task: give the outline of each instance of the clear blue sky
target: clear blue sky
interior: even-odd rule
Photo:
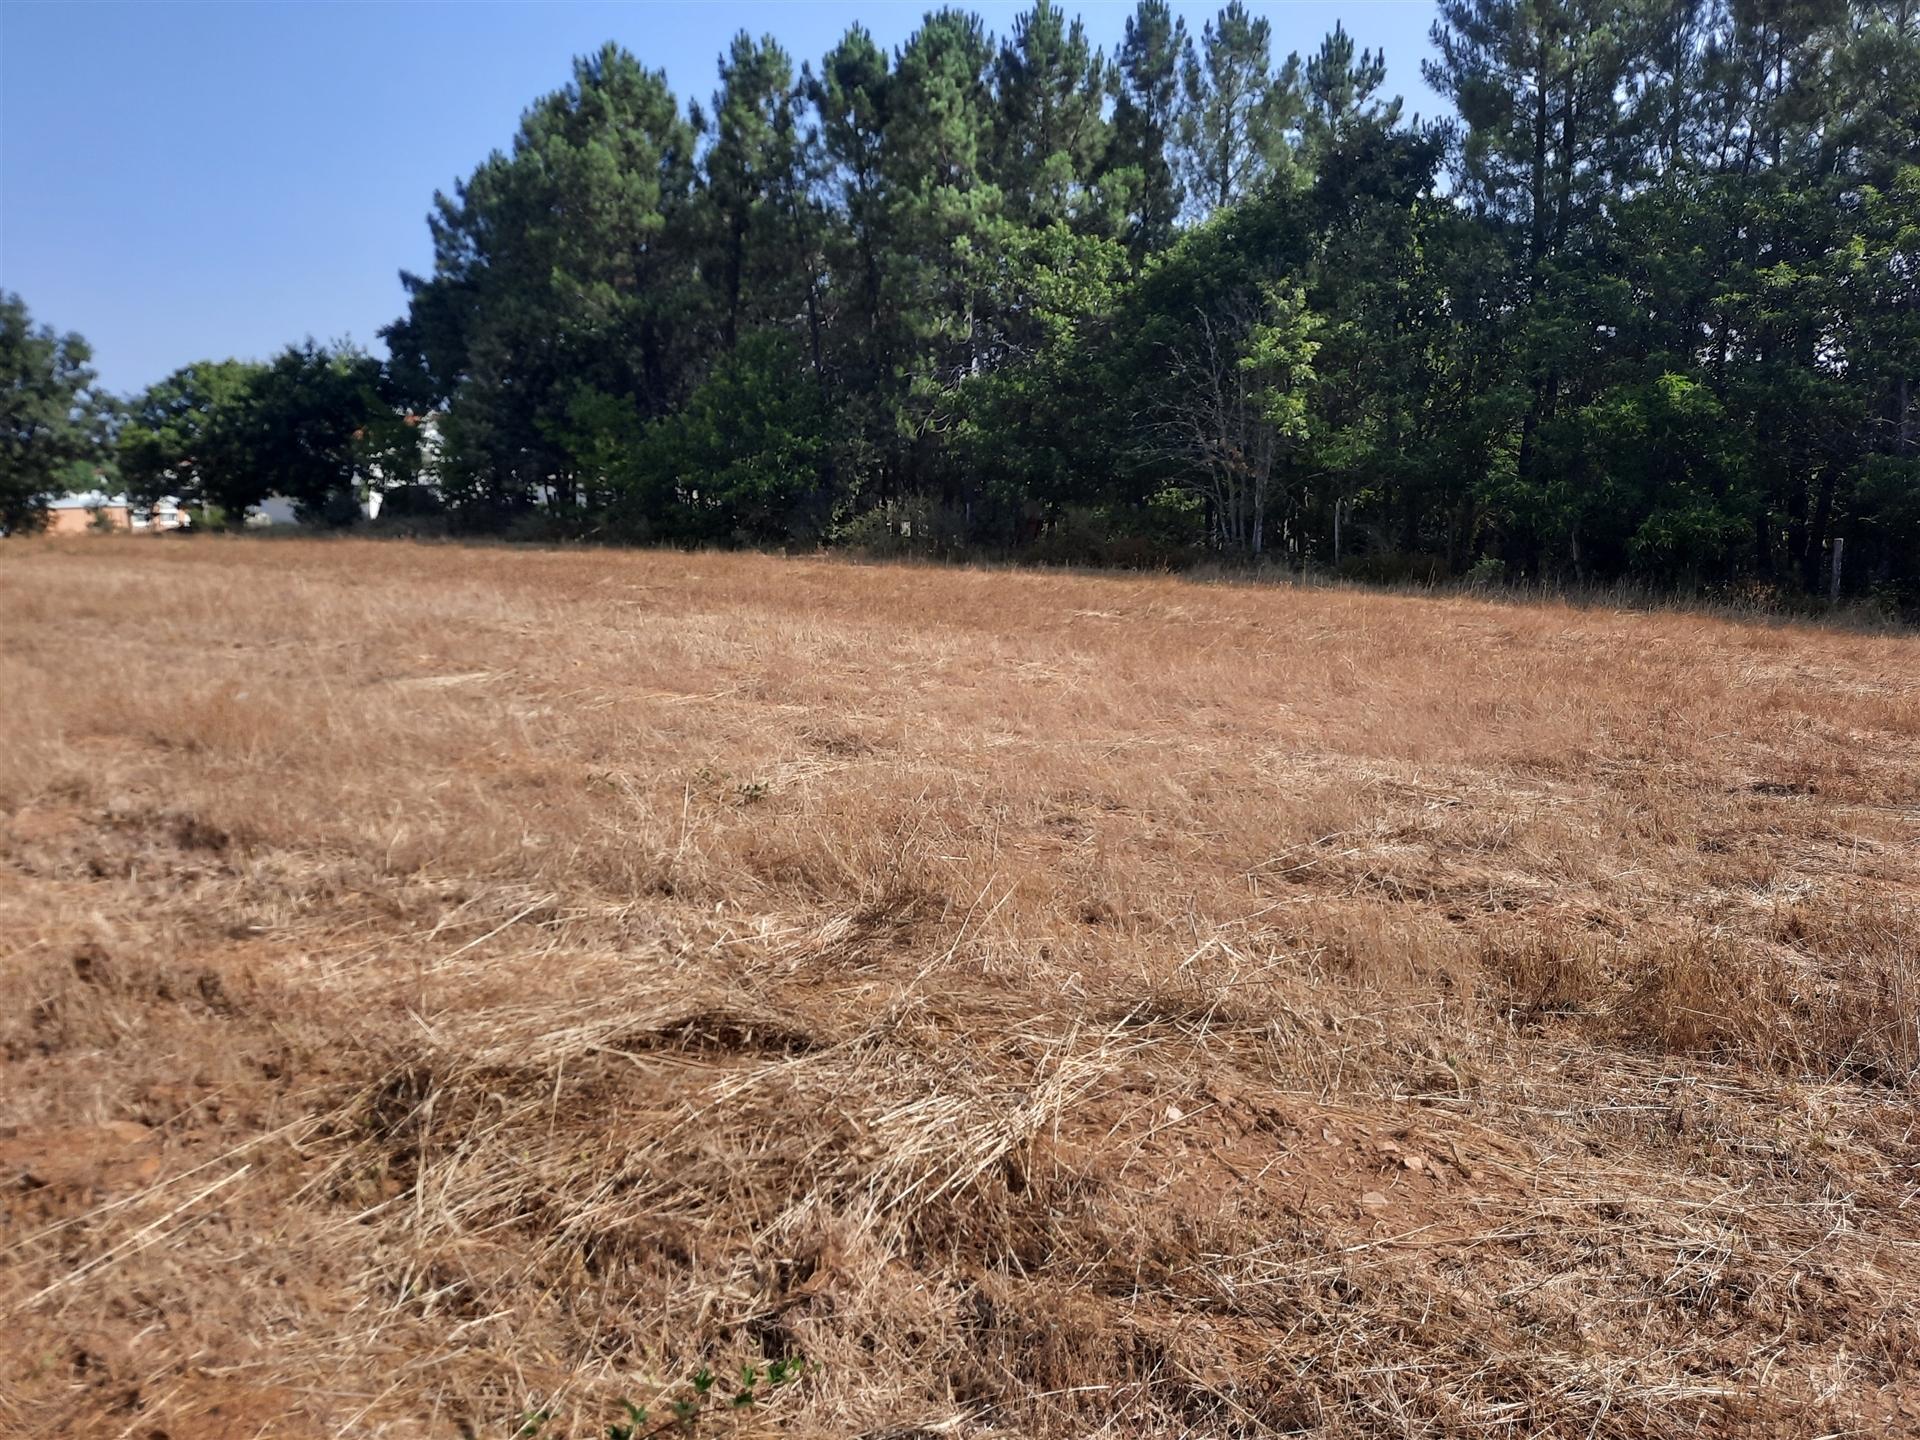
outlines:
[[[855,0],[685,4],[491,3],[40,3],[0,0],[0,287],[21,292],[36,320],[87,336],[108,389],[136,390],[195,358],[264,357],[290,340],[352,338],[380,353],[376,331],[404,308],[397,271],[430,263],[425,217],[435,188],[448,189],[494,148],[508,145],[523,107],[567,81],[570,58],[612,38],[667,73],[682,101],[712,92],[717,55],[736,30],[774,34],[797,60],[819,58],[856,18],[890,49],[904,40],[928,6]],[[1251,5],[1272,18],[1276,55],[1311,50],[1339,17],[1361,45],[1386,47],[1390,88],[1428,116],[1443,108],[1418,77],[1434,6],[1426,0]],[[1112,53],[1132,4],[1074,3],[1097,43]],[[973,4],[996,34],[1005,34],[1023,3]],[[1195,34],[1216,5],[1176,4]]]

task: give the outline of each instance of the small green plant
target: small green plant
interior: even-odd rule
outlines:
[[[764,1392],[786,1386],[800,1379],[811,1368],[803,1356],[771,1360],[765,1366],[743,1365],[737,1382],[727,1394],[716,1389],[718,1377],[705,1365],[685,1381],[692,1393],[670,1401],[665,1418],[653,1420],[648,1409],[625,1399],[621,1402],[625,1418],[606,1425],[606,1440],[647,1440],[676,1430],[687,1435],[695,1434],[703,1416],[718,1410],[745,1410],[757,1404]]]
[[[1494,588],[1504,583],[1508,571],[1504,561],[1494,556],[1482,556],[1467,570],[1465,578],[1468,584],[1475,588]]]
[[[606,1432],[608,1440],[633,1440],[646,1433],[647,1410],[628,1401],[621,1401],[627,1416],[626,1422],[609,1423]]]
[[[699,793],[715,803],[729,803],[742,808],[756,804],[768,798],[774,792],[770,781],[756,778],[736,779],[734,775],[709,764],[703,764],[691,772],[688,782],[689,794]]]

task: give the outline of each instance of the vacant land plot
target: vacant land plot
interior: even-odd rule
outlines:
[[[1920,642],[1897,635],[1329,591],[683,555],[211,539],[8,544],[0,571],[0,1431],[141,1436],[604,1436],[630,1403],[708,1434],[1738,1437],[1920,1433]],[[810,1365],[776,1386],[764,1367],[797,1356]]]

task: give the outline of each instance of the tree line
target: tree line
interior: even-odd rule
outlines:
[[[709,100],[682,105],[660,73],[614,44],[576,61],[569,84],[532,104],[511,143],[433,204],[431,270],[405,276],[408,312],[384,331],[390,360],[306,344],[264,366],[194,365],[130,403],[115,444],[124,479],[241,508],[270,487],[324,512],[371,471],[399,484],[421,477],[418,416],[437,428],[432,494],[452,524],[668,543],[814,544],[1156,565],[1208,554],[1390,578],[1449,575],[1920,597],[1920,0],[1441,0],[1425,75],[1455,113],[1423,123],[1383,93],[1385,61],[1336,28],[1309,57],[1275,55],[1268,23],[1234,0],[1193,34],[1162,0],[1141,0],[1109,57],[1051,0],[1040,0],[1000,39],[961,9],[935,10],[891,53],[856,24],[827,55],[798,65],[773,37],[734,39]]]

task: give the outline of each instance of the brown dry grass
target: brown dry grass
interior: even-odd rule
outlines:
[[[716,1433],[830,1435],[1785,1436],[1920,1433],[1920,1033],[1920,643],[1902,636],[1358,593],[699,555],[518,552],[360,543],[112,540],[8,545],[0,559],[0,1350],[0,1431],[29,1434],[507,1436],[521,1410],[550,1407],[553,1435],[587,1436],[697,1367],[798,1351],[820,1368]]]

